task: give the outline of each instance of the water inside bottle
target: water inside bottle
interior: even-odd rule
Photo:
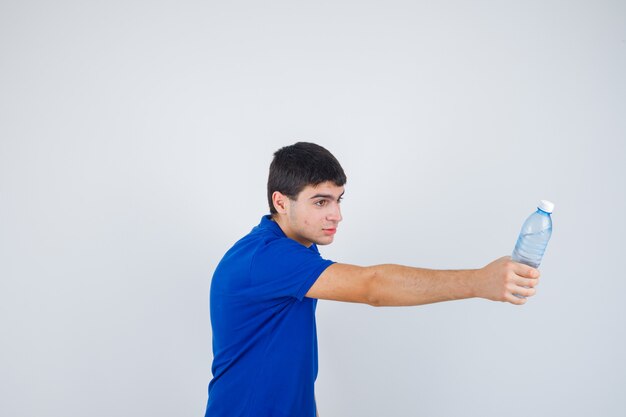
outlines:
[[[512,257],[514,261],[526,264],[534,268],[538,268],[540,264],[548,242],[546,236],[551,234],[551,228],[549,228],[537,233],[528,233],[520,235],[516,244]]]

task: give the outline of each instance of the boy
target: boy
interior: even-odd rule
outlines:
[[[340,205],[346,179],[343,169],[334,156],[324,148],[315,144],[300,142],[277,151],[270,166],[267,191],[270,214],[263,217],[258,225],[229,250],[216,268],[211,285],[210,303],[214,357],[206,417],[239,416],[272,417],[316,417],[314,385],[318,370],[315,313],[317,299],[364,303],[374,306],[408,306],[476,297],[522,305],[528,297],[534,295],[539,276],[538,270],[503,257],[478,270],[431,270],[398,265],[381,265],[366,267],[337,263],[321,258],[316,245],[331,244],[342,219]]]

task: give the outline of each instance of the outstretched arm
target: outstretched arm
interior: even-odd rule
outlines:
[[[320,276],[305,296],[312,298],[371,304],[375,306],[410,306],[477,297],[519,305],[526,304],[527,298],[517,298],[514,294],[530,297],[535,294],[540,272],[536,269],[513,261],[507,256],[498,259],[480,269],[470,270],[435,270],[388,264],[365,267],[337,263],[328,267]]]

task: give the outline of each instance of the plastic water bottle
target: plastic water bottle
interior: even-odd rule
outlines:
[[[552,223],[551,214],[554,208],[554,204],[546,200],[541,200],[536,211],[529,216],[524,223],[521,230],[512,255],[512,260],[518,262],[528,265],[534,268],[538,268],[540,264],[552,232]]]

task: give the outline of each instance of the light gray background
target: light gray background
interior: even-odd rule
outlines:
[[[207,299],[211,273],[226,249],[260,220],[267,210],[264,184],[273,151],[298,140],[318,141],[336,155],[349,175],[342,222],[334,244],[320,249],[326,258],[355,264],[398,263],[435,268],[478,268],[511,251],[522,223],[540,198],[556,202],[553,238],[545,255],[538,295],[523,307],[483,300],[468,300],[411,308],[382,308],[322,301],[318,306],[320,362],[317,395],[321,416],[625,416],[626,352],[624,249],[626,102],[626,4],[622,1],[374,1],[272,2],[2,1],[0,13],[0,415],[9,417],[202,416],[212,357]]]

